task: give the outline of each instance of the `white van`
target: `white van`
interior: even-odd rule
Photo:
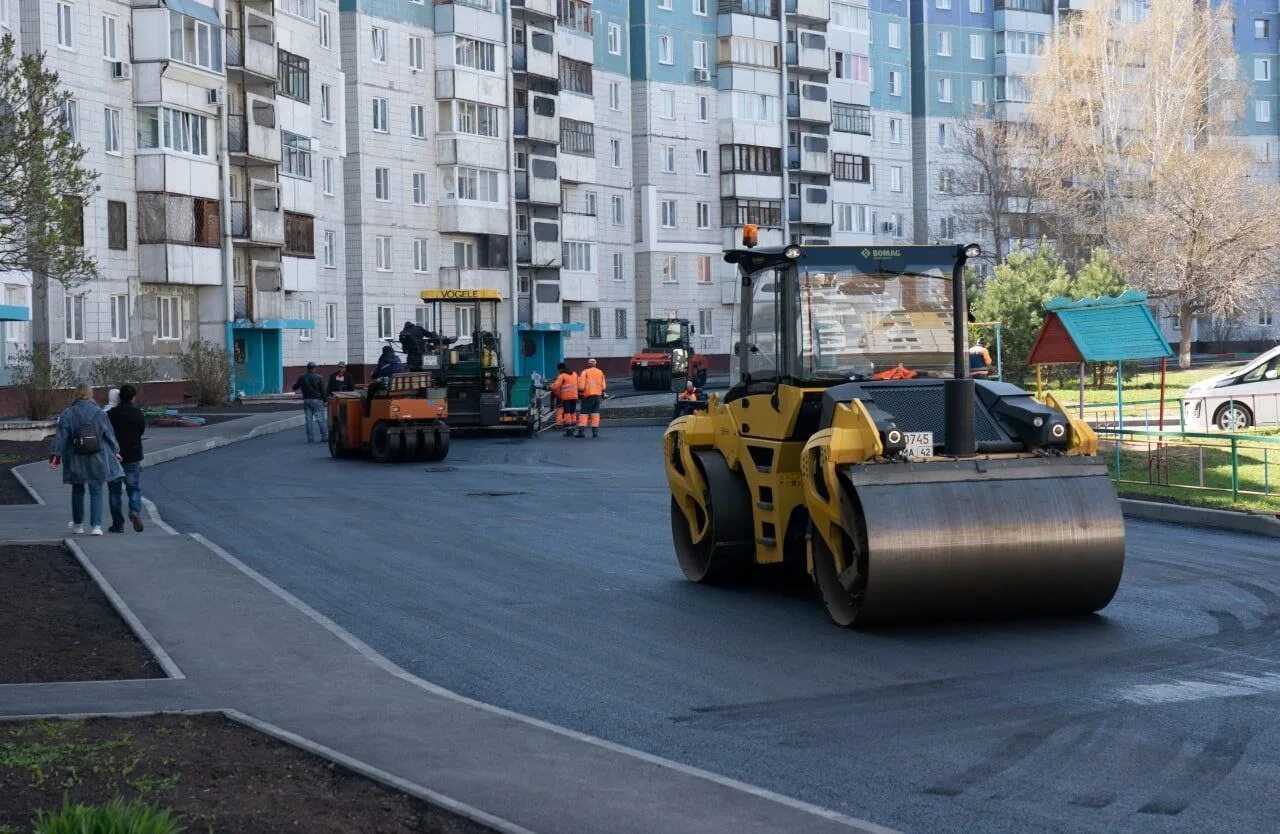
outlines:
[[[1182,400],[1185,431],[1205,431],[1214,427],[1226,431],[1236,431],[1254,426],[1280,426],[1280,346],[1276,346],[1243,366],[1194,384],[1187,391]]]

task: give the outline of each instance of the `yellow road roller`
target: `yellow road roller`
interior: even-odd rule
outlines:
[[[670,488],[673,539],[680,566],[693,583],[724,583],[773,566],[805,571],[813,579],[834,622],[843,626],[1002,616],[1079,614],[1100,610],[1111,601],[1122,575],[1125,545],[1122,513],[1091,428],[1048,397],[1044,405],[1015,385],[968,377],[964,265],[981,251],[974,246],[792,246],[728,250],[724,259],[738,267],[741,291],[729,391],[700,412],[674,420],[664,434],[665,468]]]

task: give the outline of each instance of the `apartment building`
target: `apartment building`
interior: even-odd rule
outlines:
[[[834,244],[992,241],[980,204],[984,188],[955,141],[965,126],[1025,117],[1026,80],[1069,1],[1037,0],[357,0],[160,0],[0,0],[0,25],[28,51],[43,51],[74,97],[63,117],[84,146],[101,188],[85,205],[84,244],[99,258],[101,278],[48,299],[55,337],[82,366],[109,355],[155,356],[167,372],[181,347],[196,336],[232,345],[245,391],[277,391],[304,362],[370,364],[408,320],[439,327],[453,337],[491,328],[505,339],[510,370],[549,372],[560,358],[597,357],[614,373],[643,339],[645,318],[679,316],[694,323],[698,349],[717,357],[728,354],[738,282],[720,256],[746,222],[759,224],[764,246],[790,240]],[[1235,40],[1251,93],[1241,132],[1270,176],[1279,176],[1280,22],[1273,3],[1237,0]],[[443,322],[431,322],[418,294],[425,288],[492,288],[503,293],[498,320],[476,322],[466,310]],[[6,275],[0,305],[0,359],[7,362],[29,339],[30,325],[15,320],[30,303],[28,276]],[[1276,300],[1244,323],[1250,339],[1280,336]],[[1039,237],[1037,228],[1019,228],[1006,246]]]

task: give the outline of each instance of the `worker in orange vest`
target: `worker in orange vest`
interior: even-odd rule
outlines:
[[[559,374],[551,385],[551,391],[558,401],[555,415],[557,429],[563,428],[565,437],[572,436],[576,419],[576,414],[578,403],[578,375],[568,369],[566,363],[562,362],[558,364]]]
[[[598,437],[598,430],[600,423],[600,406],[606,390],[605,374],[596,367],[597,363],[596,358],[589,358],[587,367],[579,376],[579,390],[582,401],[578,416],[578,425],[576,437],[585,437],[585,429],[590,421],[593,438]]]

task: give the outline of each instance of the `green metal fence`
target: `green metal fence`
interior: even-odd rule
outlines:
[[[1094,426],[1113,479],[1119,483],[1145,484],[1228,493],[1235,499],[1242,495],[1272,496],[1280,494],[1280,437],[1272,436],[1116,428],[1105,426]]]

